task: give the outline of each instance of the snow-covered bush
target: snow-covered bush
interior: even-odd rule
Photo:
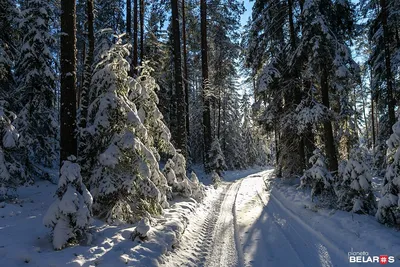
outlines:
[[[377,220],[382,223],[393,225],[396,224],[400,216],[400,120],[392,126],[393,133],[387,141],[387,146],[388,146],[386,158],[387,162],[387,166],[383,184],[381,192],[381,197],[378,203],[378,209],[376,215]]]
[[[68,160],[64,161],[60,171],[60,177],[56,194],[57,198],[49,208],[43,220],[45,226],[52,228],[53,247],[58,250],[61,249],[70,243],[76,243],[85,240],[90,243],[91,235],[88,233],[92,218],[92,204],[93,200],[91,195],[83,183],[80,171],[81,171],[79,164],[75,163],[76,158],[74,156],[70,156]]]
[[[18,148],[19,134],[13,124],[13,120],[17,117],[15,114],[9,111],[7,107],[8,105],[6,101],[0,99],[0,199],[11,197],[15,196],[15,190],[16,186],[25,180],[25,172],[23,167],[20,163],[18,155]]]
[[[372,191],[370,169],[366,166],[364,157],[365,153],[361,148],[355,148],[351,151],[350,158],[339,174],[339,180],[335,190],[338,198],[338,207],[343,210],[350,211],[357,213],[362,213],[369,214],[376,211],[376,204],[375,197]]]
[[[144,126],[135,104],[131,100],[131,95],[139,95],[144,92],[135,80],[128,75],[130,64],[125,59],[129,52],[129,46],[121,44],[118,35],[116,44],[111,42],[107,31],[103,31],[96,50],[96,60],[90,93],[93,100],[88,109],[87,127],[82,131],[86,145],[82,159],[86,162],[85,173],[90,176],[89,182],[91,186],[91,191],[94,197],[94,214],[109,221],[137,221],[146,213],[156,214],[161,212],[162,207],[167,207],[166,194],[168,187],[167,182],[158,165],[158,159],[148,141],[149,133]]]
[[[191,180],[189,180],[186,174],[186,163],[185,159],[182,154],[176,153],[174,157],[168,160],[163,170],[164,175],[167,178],[168,184],[172,189],[172,197],[175,195],[180,195],[184,197],[191,197],[198,201],[202,200],[204,196],[204,187],[199,181],[195,173],[193,171],[191,175]]]
[[[227,168],[222,150],[221,151],[220,143],[218,139],[219,138],[215,138],[211,144],[211,145],[208,157],[209,161],[208,166],[209,171],[214,171],[219,175],[217,176],[221,176],[224,171],[228,169]]]
[[[301,183],[300,187],[304,187],[309,186],[311,187],[311,194],[312,200],[316,196],[320,195],[324,198],[329,198],[334,195],[333,190],[333,178],[326,165],[325,158],[320,150],[316,149],[313,153],[313,156],[308,160],[312,166],[310,169],[306,170],[301,178]]]

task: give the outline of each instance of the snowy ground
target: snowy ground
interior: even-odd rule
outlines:
[[[260,267],[269,266],[290,267],[303,266],[307,267],[322,266],[361,266],[366,264],[349,263],[348,252],[363,252],[373,256],[385,255],[394,256],[397,262],[392,265],[398,265],[400,261],[400,234],[397,230],[387,228],[377,223],[373,217],[320,209],[310,202],[309,193],[296,190],[298,180],[287,180],[283,181],[273,178],[271,170],[259,172],[233,182],[223,184],[223,189],[220,197],[216,199],[213,208],[189,221],[189,225],[184,234],[181,242],[174,251],[164,258],[164,266],[203,266],[207,267],[220,266],[255,266]]]
[[[248,266],[262,267],[267,266],[289,267],[304,266],[358,266],[349,263],[348,252],[368,252],[370,256],[381,255],[391,255],[396,257],[395,267],[400,264],[400,233],[394,229],[387,228],[377,223],[373,217],[320,209],[311,203],[308,192],[296,190],[298,180],[287,180],[273,179],[272,169],[266,170],[258,168],[250,170],[225,173],[225,181],[216,190],[209,188],[203,204],[188,200],[177,201],[160,217],[154,219],[148,242],[130,239],[136,225],[108,226],[96,220],[93,244],[70,247],[60,251],[54,251],[51,246],[49,231],[42,224],[42,217],[50,204],[56,187],[48,182],[41,182],[34,186],[20,189],[18,202],[14,203],[0,203],[0,266],[124,266],[147,267],[160,265],[169,266],[243,267]],[[203,181],[208,181],[204,175]]]

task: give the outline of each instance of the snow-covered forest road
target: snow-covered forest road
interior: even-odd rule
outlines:
[[[293,266],[348,266],[347,250],[338,248],[341,242],[331,242],[329,237],[313,228],[284,205],[280,195],[275,193],[269,179],[273,170],[267,170],[250,175],[241,179],[223,184],[223,192],[206,215],[200,215],[190,222],[180,244],[166,259],[165,266],[205,266],[209,267],[230,266]]]

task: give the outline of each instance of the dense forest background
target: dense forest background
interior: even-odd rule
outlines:
[[[12,196],[19,185],[33,182],[39,178],[50,179],[54,169],[60,169],[58,199],[49,210],[50,214],[45,224],[64,233],[54,244],[57,249],[87,228],[92,214],[108,220],[138,221],[147,212],[153,214],[161,211],[175,193],[201,199],[202,186],[194,176],[190,180],[185,172],[194,164],[202,164],[217,182],[225,169],[245,169],[254,165],[275,164],[277,175],[285,177],[302,176],[302,182],[311,186],[315,195],[324,194],[337,196],[345,209],[370,213],[378,207],[378,220],[395,224],[400,204],[400,126],[397,121],[400,44],[398,15],[400,2],[395,0],[361,0],[356,3],[348,0],[255,0],[250,20],[242,31],[241,16],[245,11],[243,2],[236,0],[173,0],[169,1],[119,0],[52,1],[36,0],[0,0],[0,163],[0,180],[3,197]],[[386,200],[377,206],[371,196],[371,174],[384,178],[382,198]],[[73,201],[77,206],[71,210],[66,203]],[[65,236],[65,226],[71,225],[71,229]]]

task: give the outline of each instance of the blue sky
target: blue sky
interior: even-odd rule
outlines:
[[[251,16],[252,8],[254,1],[255,0],[249,1],[251,0],[245,0],[243,1],[246,9],[245,13],[243,14],[241,18],[241,23],[243,27],[246,23],[249,17]]]

